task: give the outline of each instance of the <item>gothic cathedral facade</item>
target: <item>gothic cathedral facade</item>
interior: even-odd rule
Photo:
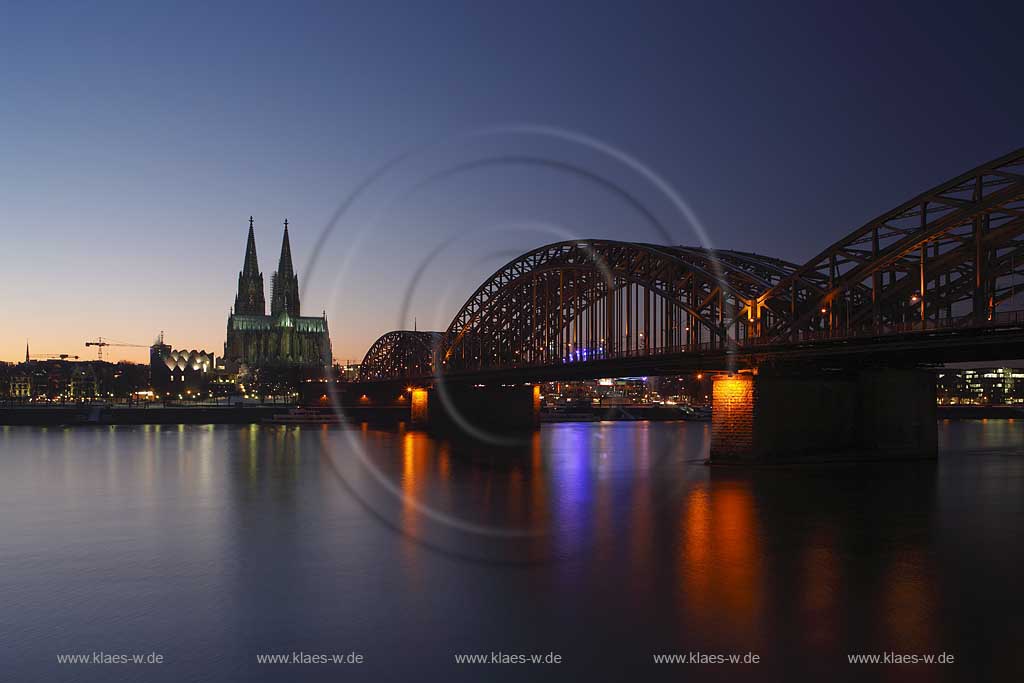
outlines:
[[[256,249],[253,222],[251,216],[243,268],[238,277],[238,287],[234,305],[227,322],[227,333],[224,351],[225,368],[230,372],[243,374],[259,368],[316,367],[324,368],[332,363],[332,353],[326,316],[314,317],[301,315],[298,279],[293,266],[289,241],[288,222],[284,222],[284,233],[278,267],[271,280],[271,314],[266,314],[263,274],[259,270]]]

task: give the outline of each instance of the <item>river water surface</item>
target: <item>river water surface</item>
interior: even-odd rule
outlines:
[[[481,680],[802,680],[812,676],[843,680],[1024,680],[1024,543],[1024,422],[941,422],[939,462],[813,466],[750,470],[704,467],[710,428],[700,423],[589,423],[548,425],[518,446],[496,449],[449,442],[415,432],[347,428],[235,427],[0,428],[0,681]],[[849,665],[848,654],[953,655],[953,664]],[[758,664],[654,664],[652,656],[664,653],[757,656]],[[362,664],[259,664],[259,656],[296,653],[363,656]],[[58,664],[58,655],[161,654],[162,664]],[[561,664],[455,664],[456,655],[559,655]]]

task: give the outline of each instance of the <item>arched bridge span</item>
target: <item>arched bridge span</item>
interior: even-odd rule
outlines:
[[[607,372],[620,360],[624,366],[648,359],[672,357],[791,356],[884,343],[909,353],[956,338],[960,355],[977,342],[966,332],[1024,328],[1024,313],[1008,309],[1022,284],[1024,253],[1024,149],[1019,149],[938,185],[860,227],[802,265],[748,252],[604,240],[573,240],[541,246],[505,264],[471,295],[444,332],[391,331],[376,341],[363,359],[362,380],[372,381],[431,376],[438,371],[466,375],[535,368],[537,377],[572,376],[568,369],[591,365]]]

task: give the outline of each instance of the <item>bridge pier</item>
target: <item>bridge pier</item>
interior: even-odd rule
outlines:
[[[937,458],[937,425],[934,375],[926,370],[908,369],[886,369],[844,373],[783,373],[735,374],[715,377],[713,384],[713,409],[710,463],[761,464],[857,459]]]
[[[474,431],[486,433],[507,433],[534,429],[539,422],[540,402],[540,389],[538,385],[512,386],[479,386],[450,383],[441,388],[433,387],[428,389],[418,388],[413,390],[410,410],[411,424],[416,427],[458,432],[475,437]]]

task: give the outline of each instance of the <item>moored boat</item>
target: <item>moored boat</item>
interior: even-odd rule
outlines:
[[[328,411],[299,407],[295,407],[287,412],[264,418],[261,422],[264,424],[274,424],[287,425],[294,424],[298,425],[305,424],[339,424],[341,421],[339,416],[332,411]]]

